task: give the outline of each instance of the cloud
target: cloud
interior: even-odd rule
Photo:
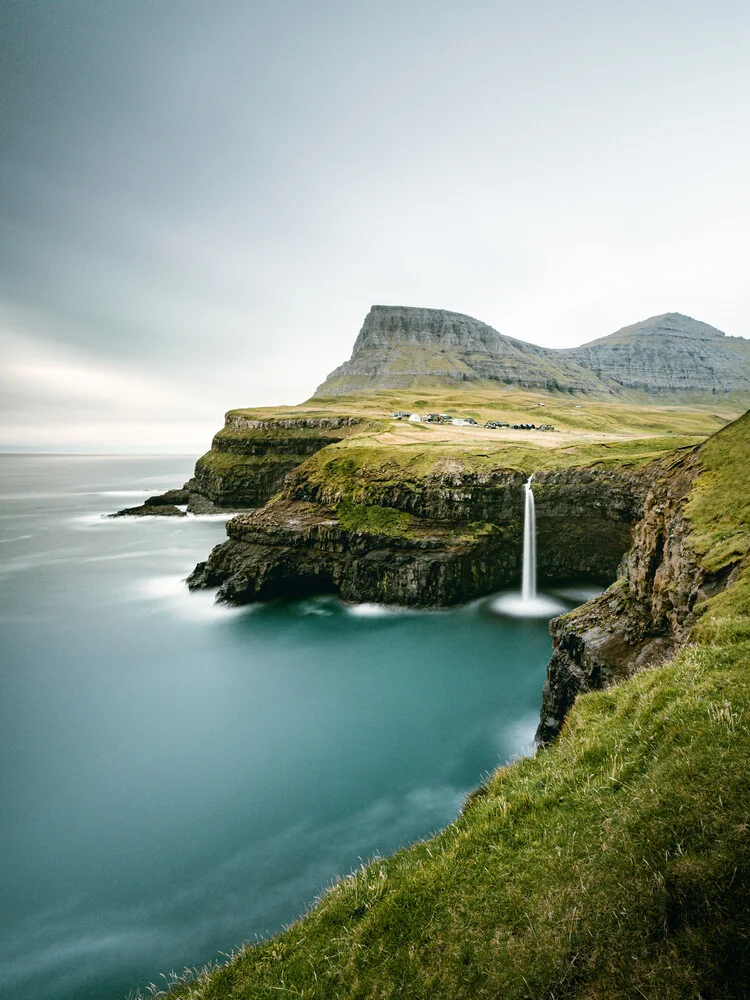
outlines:
[[[733,335],[750,335],[745,259],[750,206],[746,188],[750,151],[746,122],[750,67],[746,56],[750,6],[727,0],[707,6],[641,3],[620,11],[609,5],[411,4],[230,4],[219,12],[175,0],[117,5],[70,0],[55,5],[7,4],[0,8],[0,28],[8,52],[0,101],[2,225],[0,229],[0,297],[10,308],[34,316],[26,339],[44,341],[43,357],[16,359],[3,384],[15,396],[14,423],[0,445],[43,444],[46,413],[50,446],[106,447],[109,426],[116,447],[149,448],[154,440],[204,450],[225,408],[301,402],[347,356],[371,303],[435,306],[468,313],[510,335],[551,347],[574,346],[653,314],[676,310],[704,320]],[[130,413],[108,404],[109,393],[130,400]]]
[[[19,330],[17,322],[0,314],[0,351],[4,360],[0,369],[0,448],[18,447],[87,450],[143,448],[150,451],[173,449],[192,452],[204,449],[221,420],[221,401],[203,397],[195,386],[193,399],[188,386],[143,373],[126,365]]]

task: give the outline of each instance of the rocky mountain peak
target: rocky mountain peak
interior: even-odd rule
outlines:
[[[401,306],[374,305],[367,314],[350,359],[330,374],[315,395],[334,395],[355,391],[411,387],[417,380],[443,383],[488,380],[531,389],[553,390],[564,386],[579,391],[594,390],[597,382],[574,361],[555,355],[559,353],[506,336],[484,323],[467,315],[446,310]]]
[[[721,393],[750,390],[750,341],[729,337],[715,327],[679,313],[674,312],[655,316],[623,328],[610,335],[564,352],[607,384],[611,391],[632,390],[658,395],[670,392],[702,392]]]
[[[634,341],[641,337],[670,339],[675,338],[698,341],[703,340],[726,340],[726,334],[714,327],[677,312],[670,312],[648,318],[642,321],[622,328],[614,333],[587,343],[573,350],[579,350],[596,344]]]
[[[510,340],[488,325],[467,315],[446,310],[403,306],[373,305],[365,318],[362,328],[355,344],[353,358],[362,349],[391,347],[398,344],[444,349],[462,347],[483,350],[494,350],[502,340]]]

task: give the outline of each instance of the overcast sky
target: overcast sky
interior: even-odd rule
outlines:
[[[341,0],[5,0],[0,10],[0,343],[2,351],[0,447],[203,451],[230,406],[300,402],[347,356],[371,303],[440,307],[468,313],[513,336],[547,346],[574,346],[656,313],[682,311],[734,335],[749,336],[750,3],[738,2],[638,2]]]

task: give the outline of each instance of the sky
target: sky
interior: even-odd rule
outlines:
[[[616,2],[349,0],[5,0],[0,9],[0,449],[203,452],[230,407],[301,402],[348,355],[371,303],[437,307],[467,313],[512,336],[549,347],[575,346],[652,315],[675,310],[749,338],[748,235],[750,231],[750,5],[745,2]]]

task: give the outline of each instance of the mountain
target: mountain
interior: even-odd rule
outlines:
[[[615,391],[620,388],[642,390],[655,393],[681,390],[722,392],[750,390],[750,341],[740,337],[729,337],[714,327],[678,313],[666,313],[623,328],[612,334],[576,348],[560,352],[606,382]]]
[[[624,328],[612,334],[573,349],[548,349],[514,339],[467,315],[444,310],[397,306],[373,305],[366,317],[349,360],[332,372],[314,394],[318,397],[382,389],[406,389],[418,384],[451,384],[464,381],[491,381],[532,390],[574,392],[615,395],[633,391],[657,395],[690,392],[725,393],[750,390],[750,340],[728,336],[713,327],[678,313],[667,313]]]

